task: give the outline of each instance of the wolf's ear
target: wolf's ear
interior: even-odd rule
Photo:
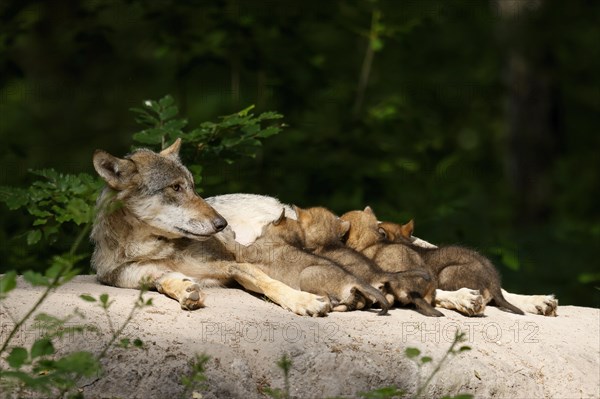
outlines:
[[[137,170],[135,165],[130,159],[122,159],[115,157],[104,151],[100,150],[96,150],[93,157],[93,164],[96,171],[105,181],[111,188],[118,190],[122,190],[127,187],[133,175]]]
[[[411,218],[411,220],[405,224],[401,226],[401,230],[402,234],[405,238],[409,238],[413,235],[414,229],[414,222]]]
[[[301,218],[301,216],[304,212],[305,211],[301,208],[295,205],[293,205],[294,213],[295,211],[297,220],[300,220]]]
[[[282,211],[281,215],[278,218],[278,219],[272,222],[274,226],[277,226],[282,223],[285,219],[285,208],[283,208]]]
[[[340,225],[340,229],[339,234],[340,238],[342,238],[347,235],[351,226],[351,223],[348,221],[341,221]]]
[[[160,155],[164,156],[168,156],[178,158],[181,145],[181,138],[178,138],[173,144],[160,152]]]
[[[376,215],[375,214],[371,207],[370,206],[366,206],[364,209],[364,212],[372,215]]]

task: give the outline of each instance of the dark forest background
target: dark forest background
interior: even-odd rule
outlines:
[[[33,180],[27,169],[54,168],[65,173],[93,172],[91,157],[97,147],[120,156],[131,150],[133,132],[139,130],[129,109],[170,93],[192,125],[254,105],[257,112],[272,110],[283,113],[287,129],[266,141],[255,159],[247,158],[232,164],[217,161],[204,165],[203,196],[235,192],[264,193],[301,206],[324,205],[339,213],[371,205],[381,219],[403,222],[415,218],[416,235],[436,243],[458,243],[478,249],[495,260],[507,289],[522,293],[556,293],[562,304],[599,306],[600,172],[600,1],[467,1],[425,0],[356,1],[344,0],[297,1],[241,0],[181,1],[49,1],[3,0],[0,6],[0,186],[26,187]],[[35,268],[53,249],[47,246],[27,246],[24,233],[32,222],[28,215],[0,206],[0,270]]]

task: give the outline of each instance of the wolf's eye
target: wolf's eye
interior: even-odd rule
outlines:
[[[180,191],[181,187],[179,184],[174,184],[170,187],[176,192]]]

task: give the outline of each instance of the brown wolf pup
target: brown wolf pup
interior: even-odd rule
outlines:
[[[429,274],[424,270],[419,270],[395,272],[387,272],[383,270],[372,260],[360,253],[345,245],[342,240],[350,228],[350,223],[341,219],[325,208],[317,207],[306,209],[294,207],[300,225],[304,233],[304,246],[316,254],[333,260],[346,270],[386,294],[386,298],[392,303],[396,300],[401,303],[405,303],[412,286],[427,285],[430,279]]]
[[[427,281],[423,280],[411,280],[414,284],[408,287],[404,296],[399,302],[404,305],[414,304],[418,312],[424,315],[438,317],[444,314],[434,309],[437,281],[438,269],[427,265],[417,251],[408,246],[388,241],[379,231],[377,218],[369,206],[363,211],[352,211],[342,215],[341,219],[350,223],[350,228],[346,236],[346,245],[371,259],[383,270],[389,272],[396,272],[413,270],[428,272],[431,278]]]
[[[506,300],[501,292],[501,278],[490,260],[473,250],[458,246],[444,246],[437,248],[421,248],[417,249],[426,263],[438,268],[442,265],[453,266],[443,268],[438,276],[438,288],[447,291],[455,291],[464,287],[477,290],[482,294],[484,306],[493,301],[497,306],[517,314],[524,314],[523,311]],[[391,241],[414,247],[409,239],[412,235],[415,222],[411,221],[404,225],[395,224],[390,222],[383,222],[379,224],[380,231]]]
[[[233,232],[229,232],[229,236],[223,241],[226,247],[236,254],[237,261],[254,263],[271,277],[288,285],[293,288],[323,296],[329,297],[333,311],[345,311],[363,308],[368,300],[379,303],[381,307],[380,315],[386,314],[389,308],[389,304],[382,293],[343,269],[336,263],[328,259],[303,250],[304,242],[304,234],[298,221],[285,217],[285,209],[279,218],[265,226],[262,233],[252,245],[245,247],[235,241]]]
[[[179,301],[182,309],[193,310],[204,306],[202,286],[225,285],[235,281],[249,290],[264,294],[278,304],[300,315],[323,315],[330,309],[326,299],[310,293],[299,291],[269,277],[257,265],[236,263],[233,255],[214,237],[227,226],[227,222],[195,192],[192,175],[179,159],[180,139],[159,154],[143,148],[123,158],[118,158],[99,150],[94,153],[93,162],[95,169],[107,184],[98,200],[98,210],[91,237],[95,245],[92,263],[97,272],[98,279],[105,284],[127,288],[137,288],[147,285]]]

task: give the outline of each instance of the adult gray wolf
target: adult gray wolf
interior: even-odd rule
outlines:
[[[256,265],[236,262],[233,254],[227,251],[219,239],[219,232],[226,228],[228,222],[196,193],[192,176],[179,160],[180,139],[158,154],[143,148],[120,159],[100,150],[96,151],[93,157],[94,168],[107,184],[97,201],[97,214],[91,235],[95,248],[92,258],[92,266],[96,269],[98,280],[105,284],[127,288],[139,288],[145,285],[179,301],[183,309],[193,310],[204,306],[203,287],[228,284],[236,282],[248,290],[263,294],[279,305],[298,314],[318,316],[323,315],[330,310],[329,302],[323,297],[293,289],[279,281],[272,279]]]

